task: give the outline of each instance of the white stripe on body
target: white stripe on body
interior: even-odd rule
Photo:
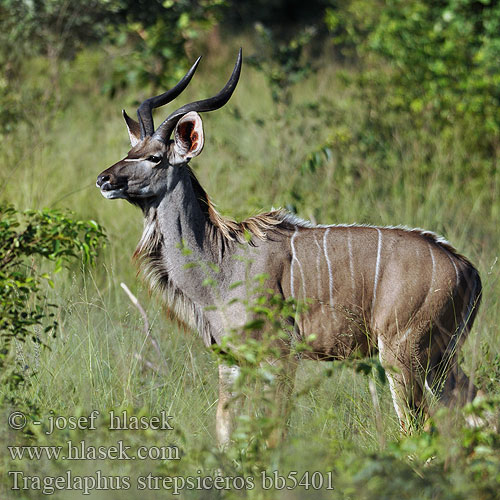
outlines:
[[[293,269],[294,261],[296,261],[298,265],[301,276],[302,282],[303,298],[305,301],[306,297],[305,278],[303,271],[302,265],[297,257],[294,242],[298,232],[298,228],[296,227],[293,235],[291,239],[292,260],[291,267],[291,294],[295,299],[294,286],[294,278]]]
[[[407,339],[409,335],[413,331],[411,327],[409,328],[408,328],[400,339],[399,344],[404,343]]]
[[[355,287],[354,262],[352,250],[352,238],[350,230],[348,228],[347,237],[348,248],[349,260],[349,265],[351,278],[351,282],[353,294],[355,294]]]
[[[373,293],[371,309],[373,315],[374,304],[375,305],[377,289],[379,277],[380,267],[381,248],[382,244],[382,234],[380,229],[376,228],[378,235],[377,256],[375,270]]]
[[[432,248],[430,244],[428,244],[428,247],[430,254],[432,262],[432,272],[431,277],[428,294],[428,298],[430,296],[432,292],[432,288],[435,274],[435,260],[434,255],[432,251]]]
[[[326,239],[328,234],[331,228],[327,228],[324,234],[323,241],[323,249],[327,263],[329,275],[329,290],[330,306],[333,307],[333,279],[331,267],[331,263],[328,254],[326,244],[327,243]]]
[[[452,264],[454,268],[456,276],[456,285],[458,288],[460,279],[458,269],[454,261],[450,256],[447,251],[446,254],[448,258]]]
[[[322,292],[321,285],[321,264],[320,258],[321,260],[321,254],[322,250],[320,245],[318,242],[316,236],[315,238],[315,242],[318,249],[317,257],[316,262],[317,282],[318,289],[317,292],[318,294],[316,298],[321,299]]]

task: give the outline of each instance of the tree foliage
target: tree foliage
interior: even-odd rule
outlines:
[[[188,58],[187,53],[191,44],[195,42],[203,32],[211,28],[216,24],[221,11],[225,4],[224,0],[150,0],[146,1],[116,0],[117,12],[110,30],[111,41],[124,49],[125,57],[117,59],[117,70],[115,74],[115,85],[126,85],[130,83],[137,83],[141,85],[151,85],[155,88],[169,87],[185,73]]]
[[[96,45],[98,51],[107,51],[112,75],[105,85],[105,90],[112,94],[118,89],[130,85],[151,86],[155,89],[169,87],[184,74],[188,63],[188,49],[203,32],[215,26],[225,0],[91,0],[85,3],[69,0],[5,0],[0,6],[0,66],[4,69],[0,78],[0,132],[8,132],[24,120],[30,120],[25,111],[43,95],[44,106],[51,108],[56,100],[61,105],[58,86],[61,61],[71,60],[83,48]],[[47,69],[54,85],[48,89],[39,89],[31,93],[23,92],[21,85],[23,74],[36,56],[43,56],[48,62]]]
[[[15,385],[23,378],[13,359],[13,340],[24,341],[28,336],[38,343],[43,343],[45,336],[55,333],[57,327],[52,304],[47,305],[43,288],[44,281],[54,288],[51,275],[42,270],[42,260],[53,262],[54,273],[59,272],[64,264],[69,264],[72,260],[81,259],[87,263],[93,263],[104,238],[104,231],[95,221],[82,221],[74,219],[69,215],[55,210],[28,211],[19,211],[9,205],[0,205],[0,366],[3,380]],[[34,328],[43,329],[44,335],[36,335]]]
[[[352,0],[340,8],[330,8],[326,14],[326,21],[335,37],[336,41],[351,49],[365,64],[364,86],[378,86],[386,96],[384,102],[394,109],[409,112],[415,116],[431,118],[441,127],[463,120],[466,126],[475,129],[477,139],[486,134],[487,140],[497,147],[500,134],[500,2],[493,0],[449,0],[436,2],[429,0],[380,0],[375,3],[362,0]],[[388,70],[383,71],[383,62]]]

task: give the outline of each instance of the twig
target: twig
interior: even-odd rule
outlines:
[[[127,295],[133,304],[139,311],[143,319],[144,323],[144,329],[146,340],[149,338],[153,346],[157,352],[164,364],[166,364],[158,343],[151,333],[148,319],[146,313],[144,309],[137,299],[130,290],[125,283],[121,282],[120,285]]]
[[[162,374],[162,370],[158,367],[146,359],[138,353],[136,353],[138,352],[134,353],[134,357],[140,361],[146,366],[151,369],[155,372],[159,374]]]

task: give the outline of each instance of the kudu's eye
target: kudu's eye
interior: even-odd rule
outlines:
[[[157,163],[161,162],[162,158],[162,156],[156,155],[152,155],[147,158],[147,161],[157,164]]]

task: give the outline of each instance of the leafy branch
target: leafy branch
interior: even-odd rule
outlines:
[[[58,272],[72,261],[80,258],[83,263],[93,264],[105,238],[104,229],[94,221],[79,221],[57,210],[33,210],[19,211],[10,205],[0,205],[0,366],[2,377],[10,385],[17,386],[23,379],[22,375],[16,371],[16,363],[11,360],[13,354],[12,339],[23,341],[30,336],[36,343],[42,343],[41,339],[33,333],[33,327],[44,327],[44,333],[48,335],[55,333],[57,326],[53,310],[54,304],[45,305],[46,299],[42,289],[43,282],[54,288],[52,275],[39,269],[40,258],[53,263],[53,274]]]

